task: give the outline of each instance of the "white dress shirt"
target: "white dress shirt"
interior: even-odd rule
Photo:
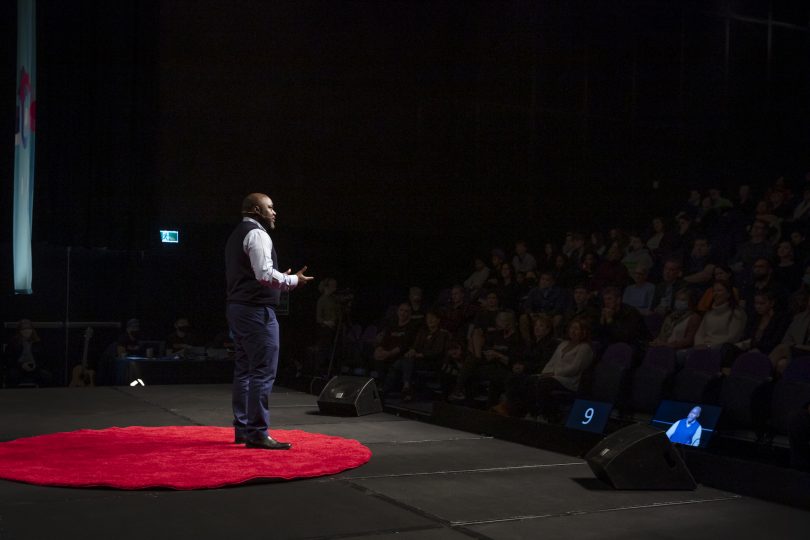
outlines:
[[[298,277],[294,274],[290,275],[278,271],[272,258],[273,246],[271,238],[260,222],[244,216],[243,221],[251,221],[257,224],[259,228],[250,230],[245,237],[243,243],[244,252],[248,255],[255,277],[263,286],[280,289],[286,291],[295,288],[298,284]]]

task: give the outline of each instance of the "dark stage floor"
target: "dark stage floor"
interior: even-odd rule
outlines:
[[[595,480],[587,464],[576,458],[381,413],[356,419],[319,416],[315,396],[277,388],[271,399],[274,429],[287,427],[359,439],[375,453],[368,465],[330,477],[297,481],[256,484],[224,489],[184,492],[163,490],[133,491],[52,488],[0,481],[0,539],[81,538],[147,539],[316,538],[416,539],[511,538],[714,538],[806,538],[810,527],[810,512],[753,499],[702,486],[691,492],[641,492],[615,491]],[[230,425],[229,385],[171,386],[28,389],[0,391],[0,441],[21,437],[84,428],[138,425]]]

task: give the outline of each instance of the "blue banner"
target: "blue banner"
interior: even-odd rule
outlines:
[[[32,225],[34,182],[36,113],[36,47],[35,0],[18,0],[17,80],[15,142],[13,233],[14,285],[16,294],[32,294]]]

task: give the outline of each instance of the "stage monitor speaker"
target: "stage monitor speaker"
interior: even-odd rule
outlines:
[[[584,457],[597,477],[617,489],[654,490],[696,490],[696,482],[687,468],[681,456],[664,432],[647,425],[637,424],[622,429],[606,437]]]
[[[318,405],[321,412],[325,414],[344,416],[359,416],[382,412],[382,403],[374,379],[370,378],[349,376],[334,376],[323,389],[318,398]]]

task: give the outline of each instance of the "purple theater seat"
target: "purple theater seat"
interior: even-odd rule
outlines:
[[[697,371],[707,373],[717,374],[721,371],[722,359],[722,355],[720,349],[716,348],[706,348],[704,349],[693,349],[687,358],[684,365],[684,370]]]
[[[631,404],[633,411],[647,413],[654,412],[658,404],[663,397],[665,388],[668,382],[675,371],[676,366],[675,351],[667,347],[653,347],[648,350],[641,365],[633,375],[631,398]]]
[[[674,349],[667,347],[652,347],[648,349],[642,364],[642,366],[652,367],[668,373],[674,372],[676,365],[676,358]]]
[[[768,356],[759,352],[746,352],[738,357],[734,362],[731,369],[731,375],[747,376],[752,378],[766,380],[771,376],[772,369],[772,364]]]
[[[783,380],[793,381],[810,382],[810,356],[803,356],[792,359],[783,373]]]
[[[606,348],[599,361],[599,364],[607,364],[614,365],[618,367],[628,368],[632,366],[633,352],[633,348],[629,345],[625,343],[616,343],[610,345]]]

